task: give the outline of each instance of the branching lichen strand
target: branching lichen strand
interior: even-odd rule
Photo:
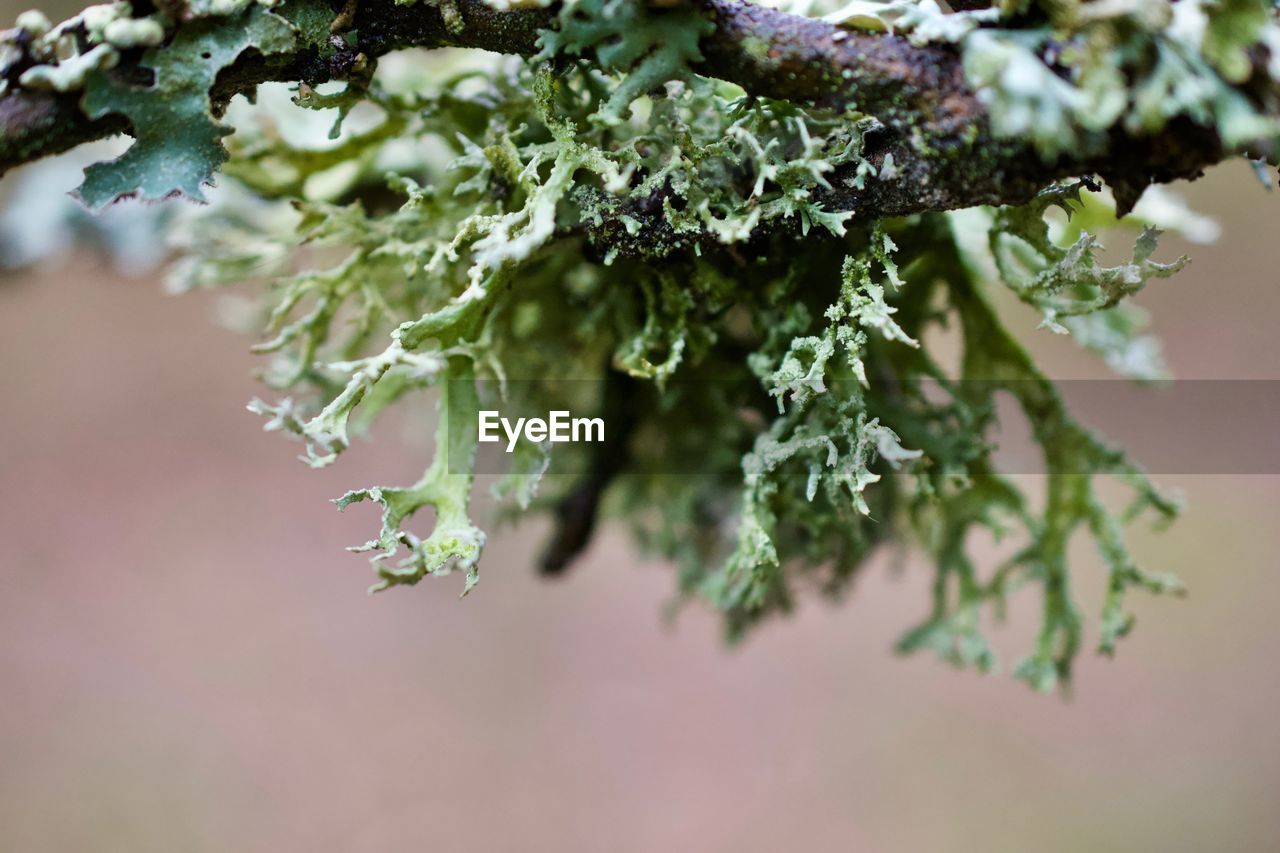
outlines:
[[[93,167],[89,201],[180,190],[195,197],[226,155],[228,186],[208,207],[175,215],[178,289],[259,281],[267,398],[250,404],[268,428],[299,440],[308,465],[334,465],[382,413],[436,399],[435,454],[416,483],[355,489],[337,504],[378,503],[382,526],[368,543],[380,589],[462,571],[464,593],[477,583],[486,535],[476,520],[477,412],[484,406],[539,413],[568,408],[625,420],[624,441],[605,452],[585,446],[522,446],[496,491],[520,512],[553,511],[558,528],[543,566],[557,572],[584,549],[599,516],[627,521],[642,547],[678,565],[680,600],[700,600],[723,613],[730,637],[795,606],[807,590],[839,598],[877,549],[914,547],[930,556],[934,580],[930,607],[898,644],[987,672],[1000,662],[982,627],[1020,589],[1037,591],[1041,630],[1013,672],[1041,691],[1065,685],[1089,626],[1067,549],[1075,534],[1093,538],[1107,576],[1095,643],[1108,655],[1131,626],[1126,593],[1177,591],[1174,579],[1142,570],[1125,546],[1124,526],[1141,516],[1167,520],[1178,510],[1126,456],[1080,424],[995,309],[997,287],[1039,310],[1046,330],[1072,335],[1123,374],[1147,380],[1164,368],[1129,300],[1186,262],[1160,255],[1157,235],[1187,217],[1127,213],[1148,183],[1188,176],[1232,153],[1273,154],[1280,38],[1272,7],[1239,2],[1035,3],[945,15],[931,0],[899,0],[815,20],[726,0],[677,3],[577,0],[556,6],[363,0],[336,13],[313,0],[291,0],[270,9],[238,3],[169,8],[160,45],[150,24],[108,40],[99,20],[75,19],[57,34],[30,18],[9,38],[0,105],[0,165],[10,166],[133,123],[139,140],[123,160]],[[995,400],[1010,394],[1030,423],[1048,474],[1043,502],[997,470]],[[301,141],[281,128],[300,109],[337,109],[330,138]],[[1109,268],[1096,260],[1099,232],[1137,226],[1129,261]],[[226,110],[234,95],[271,80],[297,82],[292,100]],[[981,529],[1018,542],[1009,560],[985,567],[972,541]],[[1113,512],[1100,500],[1099,478],[1118,479],[1134,496],[1127,512]],[[964,354],[952,364],[927,345],[944,326],[959,331]],[[448,53],[383,59],[404,47],[479,47],[513,56]],[[166,132],[164,107],[198,133],[194,140]],[[1115,204],[1096,193],[1087,171],[1108,179]],[[53,48],[82,57],[101,51],[65,69]],[[327,80],[346,80],[343,91],[317,90]]]

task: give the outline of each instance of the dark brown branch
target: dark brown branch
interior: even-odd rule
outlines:
[[[554,529],[539,561],[539,573],[545,576],[561,575],[589,546],[594,535],[603,494],[610,484],[627,466],[631,437],[646,402],[642,382],[614,370],[607,364],[600,414],[607,424],[612,424],[612,433],[605,442],[595,446],[588,469],[556,505]]]
[[[876,117],[895,130],[921,129],[933,137],[955,136],[982,114],[982,106],[965,82],[958,53],[949,46],[913,46],[903,37],[846,30],[820,20],[805,18],[734,0],[707,0],[703,3],[717,28],[700,46],[705,60],[695,71],[736,83],[752,94],[826,108],[851,108]],[[768,44],[767,52],[759,49],[760,43]]]
[[[480,0],[455,0],[465,25],[458,33],[450,32],[437,6],[424,4],[398,5],[391,0],[360,0],[351,28],[360,34],[357,45],[322,59],[314,49],[303,47],[293,53],[265,57],[250,50],[220,73],[209,96],[217,112],[236,94],[251,93],[260,83],[303,81],[313,84],[349,77],[360,53],[373,58],[407,47],[462,47],[525,55],[536,53],[538,32],[554,23],[555,11],[547,9],[516,9],[500,12]],[[127,132],[128,125],[122,118],[90,122],[79,108],[80,93],[56,94],[19,88],[18,78],[27,65],[17,64],[11,72],[8,92],[0,97],[0,175],[24,163],[69,150],[79,144]],[[137,76],[140,51],[124,58],[113,73],[126,77]]]
[[[1046,163],[1027,147],[992,138],[981,102],[965,81],[958,52],[950,45],[916,47],[898,36],[846,31],[821,21],[797,17],[735,0],[688,0],[699,3],[716,25],[700,46],[704,56],[697,72],[736,83],[752,94],[823,107],[853,108],[879,119],[886,127],[867,154],[880,167],[891,157],[894,166],[859,190],[837,177],[822,202],[830,207],[869,216],[896,215],[993,203],[1020,203],[1049,181],[1094,171],[1113,182],[1123,205],[1149,183],[1193,176],[1226,155],[1215,133],[1186,122],[1175,122],[1156,136],[1133,139],[1117,133],[1105,156]],[[263,82],[300,80],[313,83],[348,76],[361,53],[373,58],[401,48],[458,46],[525,55],[534,54],[539,30],[554,25],[555,11],[537,8],[497,11],[481,0],[455,0],[464,26],[450,30],[437,5],[397,5],[391,0],[361,0],[352,17],[358,43],[322,60],[312,48],[268,58],[249,52],[221,74],[210,95],[216,107]],[[123,120],[90,121],[78,110],[78,96],[25,91],[11,78],[9,92],[0,98],[0,174],[17,165],[126,130]],[[128,73],[138,59],[124,59],[116,73]]]
[[[96,121],[91,120],[78,108],[78,96],[29,91],[14,91],[0,98],[0,175],[19,165],[68,150],[82,143],[123,133],[129,125],[122,117],[109,117]]]

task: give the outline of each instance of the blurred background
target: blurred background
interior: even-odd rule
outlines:
[[[333,468],[312,472],[243,405],[259,391],[247,340],[217,325],[217,295],[164,296],[158,278],[125,278],[82,243],[33,269],[0,276],[0,851],[88,851],[539,851],[1158,851],[1280,850],[1280,671],[1279,478],[1272,476],[1160,476],[1187,497],[1185,517],[1163,534],[1134,528],[1135,551],[1147,568],[1178,573],[1191,589],[1186,600],[1131,597],[1140,622],[1113,662],[1083,654],[1072,699],[1037,695],[1010,677],[956,672],[928,657],[895,658],[893,640],[924,614],[932,568],[923,560],[869,565],[846,602],[806,601],[793,618],[768,624],[737,648],[724,647],[715,615],[688,608],[672,624],[661,617],[675,583],[669,566],[638,562],[621,530],[608,529],[563,581],[539,581],[531,569],[545,526],[492,529],[478,589],[461,602],[459,576],[368,598],[365,558],[343,552],[375,530],[376,512],[361,506],[339,515],[327,500],[354,486],[414,479],[427,457],[426,437],[392,433],[358,445]],[[1176,376],[1193,379],[1280,379],[1277,202],[1239,162],[1179,190],[1224,227],[1216,245],[1188,247],[1169,237],[1157,257],[1189,251],[1193,265],[1142,294]],[[1014,309],[1015,322],[1058,379],[1106,376],[1104,367]],[[1037,602],[1028,597],[992,635],[1007,664],[1028,648]],[[1072,565],[1091,621],[1102,589],[1103,566],[1084,541]]]

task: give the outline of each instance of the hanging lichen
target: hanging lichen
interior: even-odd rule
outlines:
[[[717,19],[698,4],[584,0],[557,5],[494,2],[487,11],[444,1],[426,6],[388,5],[382,25],[314,4],[200,4],[135,21],[127,10],[86,14],[57,30],[28,16],[9,67],[33,90],[79,93],[87,117],[126,116],[138,141],[121,159],[91,167],[80,195],[94,207],[124,195],[197,197],[225,157],[229,187],[173,225],[178,289],[255,281],[262,287],[266,396],[249,407],[301,443],[307,464],[329,466],[389,406],[434,398],[440,410],[435,455],[410,485],[360,488],[337,500],[381,504],[381,531],[358,550],[372,552],[380,589],[462,570],[468,592],[481,576],[486,535],[471,509],[479,446],[476,413],[495,406],[544,412],[572,404],[605,420],[616,440],[600,446],[521,444],[497,490],[523,512],[553,512],[559,527],[544,565],[558,570],[583,547],[598,516],[626,521],[641,547],[678,565],[679,593],[722,611],[731,636],[794,606],[805,588],[838,598],[877,548],[913,547],[929,555],[936,576],[925,616],[899,643],[986,671],[997,659],[980,627],[1017,589],[1043,602],[1038,642],[1013,670],[1043,691],[1067,680],[1087,622],[1075,601],[1067,545],[1078,530],[1095,541],[1109,580],[1094,642],[1108,654],[1133,624],[1123,601],[1128,590],[1173,591],[1177,581],[1139,568],[1124,544],[1123,527],[1137,518],[1170,519],[1177,509],[1124,453],[1080,425],[995,309],[1000,287],[1037,309],[1049,331],[1072,335],[1122,374],[1148,380],[1164,373],[1157,349],[1128,298],[1186,263],[1158,250],[1158,229],[1189,221],[1167,204],[1120,216],[1088,180],[1039,180],[1020,205],[955,211],[937,181],[978,181],[991,165],[1114,155],[1116,134],[1151,135],[1186,121],[1211,130],[1223,151],[1256,148],[1278,136],[1276,120],[1243,83],[1280,79],[1280,28],[1262,0],[1008,3],[999,8],[945,14],[933,1],[856,2],[829,12],[824,51],[873,33],[956,57],[958,78],[938,79],[986,109],[982,127],[936,118],[913,125],[909,97],[885,97],[852,71],[826,82],[842,96],[771,100],[701,74]],[[999,472],[995,458],[996,396],[1010,394],[1029,420],[1048,474],[1042,501]],[[523,57],[393,55],[374,71],[375,55],[416,41],[404,34],[410,14],[441,16],[439,43],[467,44],[468,27],[513,21],[502,34]],[[290,63],[294,105],[267,91],[261,105],[233,104],[230,138],[215,116],[216,77],[249,51],[255,63]],[[300,108],[339,110],[332,138],[297,142],[285,128]],[[1100,228],[1138,226],[1129,261],[1108,267],[1097,259]],[[971,545],[979,528],[1019,545],[1001,565],[980,566]],[[746,62],[794,75],[787,51],[748,40]],[[1134,499],[1120,514],[1105,507],[1095,481],[1106,476],[1127,485]],[[112,71],[123,51],[141,49],[150,80],[122,79]],[[942,327],[960,335],[963,354],[951,362],[924,344]],[[1157,173],[1114,182],[1122,215]],[[348,82],[336,92],[316,88],[338,67]],[[894,216],[909,194],[939,199]],[[885,113],[859,112],[859,98],[888,101]],[[1075,218],[1050,229],[1051,208]],[[415,530],[427,508],[435,512],[430,531]]]

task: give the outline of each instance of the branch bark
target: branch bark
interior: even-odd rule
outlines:
[[[751,94],[820,107],[852,108],[881,120],[885,128],[867,153],[878,167],[892,158],[893,167],[859,190],[836,177],[823,202],[832,210],[850,210],[865,216],[898,215],[987,204],[1022,203],[1051,180],[1095,172],[1112,183],[1122,206],[1132,203],[1147,184],[1195,176],[1227,155],[1215,132],[1185,121],[1173,123],[1157,135],[1135,138],[1116,132],[1106,155],[1083,160],[1068,156],[1047,163],[1027,146],[994,138],[983,105],[964,77],[959,52],[950,45],[916,46],[895,35],[847,31],[822,21],[794,16],[737,0],[688,0],[699,3],[716,28],[700,45],[704,58],[695,71],[738,84]],[[525,55],[536,53],[539,30],[555,25],[555,9],[523,8],[498,11],[481,0],[454,0],[464,26],[450,28],[437,5],[396,5],[394,0],[361,0],[350,21],[357,43],[323,60],[310,48],[268,58],[249,51],[221,74],[210,94],[216,108],[263,82],[301,80],[312,84],[347,77],[360,53],[372,58],[405,47],[462,47]],[[60,95],[22,90],[12,78],[7,94],[0,96],[0,174],[20,164],[126,130],[127,124],[117,117],[92,122],[79,110],[77,93]],[[123,58],[117,73],[137,73],[141,52]]]

